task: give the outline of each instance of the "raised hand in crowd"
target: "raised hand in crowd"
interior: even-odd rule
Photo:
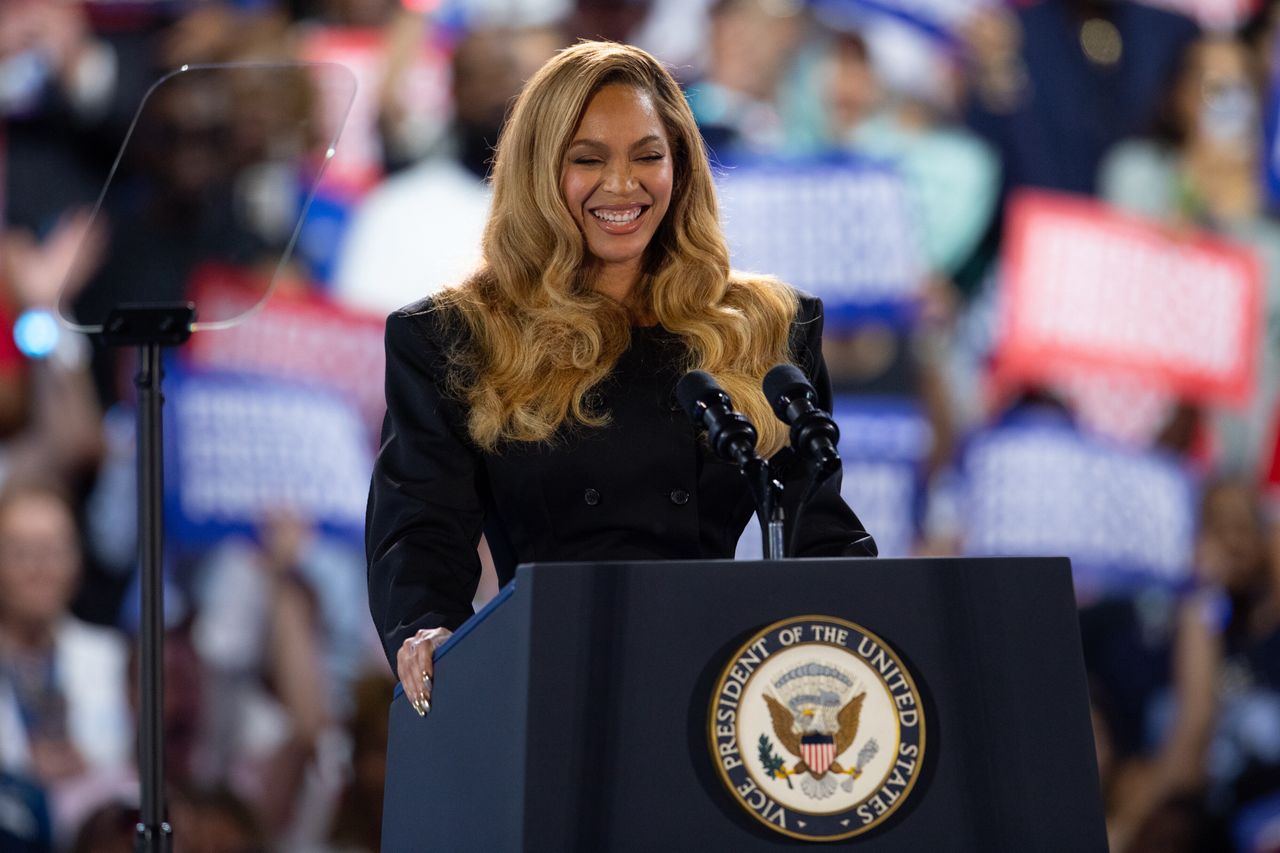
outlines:
[[[66,212],[42,241],[24,229],[10,229],[2,233],[0,251],[3,267],[0,273],[9,283],[12,298],[20,310],[31,308],[55,309],[61,294],[71,298],[78,293],[101,264],[107,248],[107,228],[102,217],[94,219],[88,209],[82,208]]]

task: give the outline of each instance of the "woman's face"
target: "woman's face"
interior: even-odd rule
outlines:
[[[606,85],[591,98],[567,150],[561,177],[561,189],[565,200],[586,241],[588,253],[603,265],[637,266],[668,209],[672,190],[673,166],[668,135],[650,95],[629,85]]]
[[[75,591],[79,573],[79,554],[75,524],[64,505],[52,497],[43,495],[29,495],[13,501],[0,515],[0,616],[18,620],[24,623],[48,625],[62,617]]]
[[[1249,55],[1244,45],[1236,40],[1219,36],[1210,36],[1203,39],[1192,48],[1187,65],[1182,74],[1177,95],[1179,116],[1184,128],[1189,134],[1220,143],[1254,144],[1253,135],[1257,118],[1257,94],[1250,74]]]

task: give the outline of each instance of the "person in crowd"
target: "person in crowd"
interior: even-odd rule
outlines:
[[[10,0],[0,5],[0,115],[5,120],[5,142],[0,154],[0,170],[4,177],[3,213],[6,224],[43,238],[67,210],[95,199],[136,107],[152,78],[151,56],[141,33],[122,29],[108,33],[97,30],[91,17],[91,3]]]
[[[0,850],[16,853],[47,853],[53,849],[52,830],[47,799],[42,789],[28,778],[0,770]]]
[[[355,690],[355,710],[347,726],[352,745],[351,772],[335,810],[329,836],[331,847],[343,853],[372,853],[381,849],[381,821],[389,730],[389,716],[387,712],[387,697],[392,694],[395,682],[380,671],[369,671],[357,682]]]
[[[1187,850],[1233,849],[1256,849],[1240,842],[1239,818],[1243,811],[1272,801],[1280,785],[1280,670],[1276,651],[1280,646],[1280,606],[1267,528],[1256,489],[1245,480],[1228,478],[1207,483],[1202,501],[1196,584],[1168,613],[1169,644],[1168,688],[1148,694],[1136,741],[1117,749],[1104,778],[1111,849],[1122,852],[1158,849],[1156,838],[1178,837]],[[1129,659],[1131,678],[1150,681],[1146,668]],[[1146,610],[1139,595],[1132,600],[1134,617]],[[1112,660],[1112,669],[1119,672],[1125,663]],[[1113,686],[1123,686],[1123,680],[1112,679]]]
[[[11,482],[0,497],[0,755],[9,771],[28,773],[50,792],[56,832],[62,836],[75,826],[85,805],[92,805],[99,780],[116,777],[131,765],[132,725],[126,693],[126,643],[116,633],[78,621],[68,612],[80,572],[79,536],[68,500],[56,486]]]
[[[950,359],[949,328],[961,302],[954,280],[974,255],[995,214],[999,192],[999,164],[996,154],[985,142],[955,123],[954,68],[927,37],[901,24],[882,22],[868,26],[865,34],[843,30],[831,32],[823,79],[832,146],[896,167],[908,192],[927,277],[921,322],[911,331],[868,321],[842,335],[829,335],[828,355],[837,389],[855,393],[893,394],[920,398],[935,434],[928,470],[931,474],[945,465],[951,447],[956,405],[948,388],[969,388],[975,382],[949,383],[944,372],[959,369]]]
[[[1247,45],[1230,35],[1211,35],[1193,42],[1183,54],[1181,67],[1152,134],[1120,143],[1107,154],[1100,173],[1100,196],[1121,209],[1152,218],[1177,230],[1207,229],[1253,249],[1260,259],[1264,277],[1263,332],[1258,354],[1260,370],[1255,394],[1247,410],[1212,412],[1218,468],[1241,473],[1255,471],[1267,445],[1280,392],[1280,226],[1265,214],[1261,182],[1261,78]]]
[[[928,265],[934,275],[951,280],[976,250],[996,211],[1001,171],[997,154],[987,143],[955,122],[955,69],[930,39],[905,25],[885,22],[868,28],[865,33],[834,32],[830,41],[824,81],[832,144],[892,164],[901,171],[912,194]]]
[[[225,780],[231,790],[253,803],[263,825],[301,841],[321,835],[338,788],[341,722],[351,714],[355,679],[366,659],[365,625],[349,607],[361,590],[359,557],[327,540],[298,518],[282,514],[265,522],[255,543],[233,538],[212,551],[198,582],[197,614],[193,630],[194,647],[208,676],[205,690],[210,742],[204,753],[204,780]]]
[[[502,583],[535,554],[545,560],[728,558],[752,512],[747,486],[733,466],[712,464],[693,427],[673,405],[673,390],[683,371],[697,367],[715,376],[759,431],[759,450],[775,458],[777,475],[797,485],[786,494],[799,496],[805,473],[783,447],[785,432],[761,393],[760,378],[777,362],[798,362],[818,389],[820,404],[830,408],[830,390],[821,350],[821,303],[772,279],[732,273],[719,223],[709,163],[687,102],[668,71],[637,47],[586,41],[558,53],[526,84],[498,143],[493,176],[494,204],[485,232],[483,265],[461,285],[392,314],[387,323],[387,415],[372,481],[366,532],[370,607],[392,666],[420,712],[428,708],[433,649],[468,617],[481,569],[475,546],[484,530]],[[796,553],[875,555],[874,543],[839,495],[838,477],[828,481],[808,510]],[[529,501],[529,489],[541,487],[542,500]]]
[[[88,815],[77,831],[74,841],[69,848],[72,853],[129,853],[135,849],[139,811],[137,807],[121,801],[113,801],[101,805]]]
[[[369,194],[356,211],[338,259],[333,286],[334,295],[344,303],[384,314],[464,276],[478,261],[478,247],[489,208],[490,190],[486,181],[493,152],[510,101],[525,80],[561,43],[559,31],[549,28],[516,30],[481,28],[470,31],[457,46],[452,57],[452,99],[456,108],[446,148],[392,177]]]
[[[216,787],[211,789],[179,791],[172,799],[173,822],[182,830],[175,830],[175,853],[263,853],[282,848],[272,844],[272,838],[249,803],[226,788]]]
[[[0,343],[0,441],[0,478],[46,477],[75,486],[92,474],[102,456],[101,414],[89,370],[89,345],[82,336],[65,329],[52,329],[53,340],[22,341],[29,349],[24,354],[13,332],[6,333]],[[99,266],[105,249],[105,234],[83,209],[66,214],[42,241],[23,229],[9,229],[0,234],[0,322],[5,330],[14,329],[19,321],[43,321],[51,328],[62,295],[74,296]]]
[[[1154,119],[1161,97],[1173,76],[1181,50],[1196,37],[1197,29],[1192,21],[1149,4],[1098,0],[1041,0],[1016,6],[990,5],[976,13],[963,32],[968,64],[967,123],[1000,151],[1006,188],[1030,186],[1084,193],[1094,193],[1100,160],[1112,144],[1142,131]]]
[[[784,150],[791,144],[792,123],[785,121],[780,94],[805,35],[808,22],[800,3],[759,0],[717,0],[710,8],[709,62],[705,76],[688,88],[689,103],[707,145],[719,155],[741,150],[756,153],[772,153]]]

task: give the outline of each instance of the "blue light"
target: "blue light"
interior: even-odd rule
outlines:
[[[23,313],[15,323],[13,333],[15,342],[22,353],[28,357],[37,359],[46,357],[56,348],[60,334],[58,324],[52,313],[43,309],[31,309]]]

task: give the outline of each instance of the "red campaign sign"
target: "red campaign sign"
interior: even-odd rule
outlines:
[[[303,39],[301,55],[305,61],[341,64],[350,69],[356,77],[356,92],[334,157],[327,166],[324,182],[359,195],[380,181],[383,169],[383,151],[378,119],[389,45],[388,37],[379,29],[320,27],[308,31]],[[404,111],[435,132],[443,131],[451,110],[450,100],[448,56],[432,39],[424,38],[417,58],[404,73],[394,97]],[[348,93],[345,89],[329,91],[324,84],[328,78],[321,73],[317,76],[321,111],[326,131],[332,133],[341,121]]]
[[[207,331],[194,335],[184,351],[192,368],[231,371],[295,380],[335,391],[353,401],[375,438],[385,406],[383,383],[385,360],[383,341],[384,317],[349,309],[316,292],[283,292],[278,289],[260,311],[232,328]],[[256,304],[263,292],[254,275],[231,266],[209,265],[197,270],[192,279],[192,298],[202,315],[218,317],[234,317]]]
[[[1243,405],[1253,396],[1261,328],[1262,270],[1256,255],[1249,249],[1200,232],[1180,233],[1082,197],[1038,191],[1024,191],[1013,196],[1008,211],[1001,313],[994,376],[998,390],[1025,382],[1056,383],[1083,376],[1123,378],[1188,400]]]

